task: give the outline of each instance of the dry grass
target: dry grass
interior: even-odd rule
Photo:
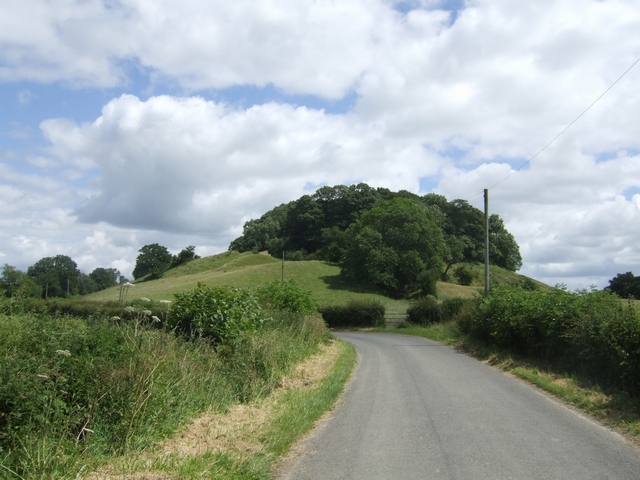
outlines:
[[[235,458],[244,458],[264,452],[265,447],[261,441],[262,434],[270,425],[278,410],[284,393],[291,390],[315,389],[331,370],[340,352],[340,343],[334,339],[329,344],[320,346],[320,351],[295,367],[291,374],[283,378],[273,393],[264,399],[245,405],[236,405],[228,409],[224,414],[212,413],[206,414],[196,419],[174,435],[143,454],[138,459],[122,458],[115,464],[89,474],[86,478],[92,480],[121,480],[125,479],[148,480],[163,480],[179,478],[175,465],[186,459],[199,457],[208,453],[225,453]]]

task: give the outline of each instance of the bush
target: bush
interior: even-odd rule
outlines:
[[[340,306],[334,305],[328,305],[320,308],[320,313],[327,324],[330,328],[341,327],[374,327],[384,325],[385,307],[378,300],[351,300],[345,305]]]
[[[407,322],[414,324],[426,325],[453,320],[456,320],[465,307],[473,302],[474,300],[456,297],[448,298],[439,303],[433,296],[427,296],[412,303],[407,312]]]
[[[293,279],[286,282],[274,281],[265,285],[258,290],[258,295],[269,308],[281,310],[286,310],[297,313],[310,314],[317,311],[317,307],[311,296],[311,292],[303,289]]]
[[[253,331],[263,322],[263,312],[255,297],[248,291],[240,288],[228,287],[210,287],[198,282],[197,287],[193,290],[175,294],[175,298],[168,316],[167,326],[189,336],[205,337],[217,344],[232,341],[247,332]]]
[[[473,272],[463,265],[456,268],[453,275],[457,279],[459,284],[465,286],[470,286],[474,278]]]
[[[427,296],[417,301],[413,302],[411,306],[407,310],[407,321],[412,324],[428,325],[429,324],[438,323],[442,321],[442,313],[441,308],[436,299],[432,296]]]
[[[521,288],[503,286],[492,290],[489,297],[479,302],[477,308],[470,317],[459,322],[460,330],[474,338],[518,354],[550,361],[564,368],[589,375],[598,380],[617,387],[633,395],[640,395],[640,317],[633,305],[626,305],[616,296],[606,292],[590,291],[568,292],[562,289],[529,291]]]
[[[219,353],[207,341],[195,338],[189,341],[165,331],[112,322],[97,318],[85,319],[37,314],[0,315],[0,473],[0,478],[5,478],[12,470],[17,478],[76,478],[97,457],[142,449],[165,437],[178,426],[202,412],[214,409],[222,410],[239,400],[250,400],[271,391],[294,364],[316,351],[319,343],[328,339],[329,333],[320,317],[276,311],[252,332],[237,339],[233,346],[219,345]]]

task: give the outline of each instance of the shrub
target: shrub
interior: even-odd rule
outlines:
[[[436,299],[432,296],[427,296],[412,303],[412,304],[407,310],[407,319],[408,323],[426,325],[434,323],[438,323],[442,321],[442,313],[441,308]]]
[[[328,305],[320,308],[320,312],[327,325],[332,328],[339,327],[372,327],[384,325],[385,306],[377,300],[351,300],[345,305],[340,306],[336,305]]]
[[[448,298],[439,303],[433,296],[427,296],[412,303],[407,312],[407,319],[408,323],[425,325],[453,320],[457,320],[460,314],[464,310],[468,310],[474,300],[457,297]]]
[[[454,271],[454,276],[458,281],[459,285],[467,286],[471,285],[474,278],[473,272],[464,265],[457,267]]]
[[[626,305],[616,296],[606,292],[590,291],[568,292],[562,289],[529,291],[521,288],[503,286],[492,290],[489,296],[480,302],[472,314],[458,322],[461,331],[484,342],[518,354],[551,361],[564,368],[589,375],[598,380],[617,387],[633,395],[640,395],[640,317],[632,305]]]
[[[198,282],[197,287],[193,290],[175,294],[175,298],[168,316],[167,325],[171,328],[188,335],[208,338],[215,343],[222,343],[234,340],[246,332],[254,331],[263,319],[263,312],[255,297],[248,291],[240,288],[228,287],[210,287]]]
[[[317,311],[317,307],[311,296],[311,292],[303,289],[293,279],[286,282],[274,281],[265,285],[258,290],[258,295],[268,307],[280,310],[286,310],[297,313],[310,314]]]

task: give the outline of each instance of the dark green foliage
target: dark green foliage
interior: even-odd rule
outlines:
[[[54,257],[47,257],[43,258],[27,269],[27,275],[42,287],[42,297],[64,297],[82,293],[80,282],[80,273],[75,262],[70,257],[63,255],[58,255]]]
[[[496,215],[489,216],[489,225],[490,263],[498,266],[510,271],[516,271],[520,269],[522,265],[522,259],[520,254],[518,245],[513,235],[508,232],[504,226],[503,220]]]
[[[39,297],[41,296],[42,288],[32,279],[24,273],[14,267],[7,264],[4,264],[0,278],[0,291],[3,290],[6,297],[11,297],[18,295],[24,298]]]
[[[173,260],[173,257],[166,247],[156,243],[143,246],[138,250],[139,254],[136,260],[136,264],[132,274],[135,280],[144,277],[148,277],[148,279],[157,279],[170,267]]]
[[[298,260],[315,259],[338,263],[342,258],[346,249],[345,231],[380,202],[401,198],[427,208],[434,222],[443,231],[446,246],[442,254],[446,267],[445,273],[452,264],[463,262],[484,262],[484,213],[464,200],[457,199],[449,202],[442,195],[428,194],[422,197],[407,191],[392,192],[384,188],[375,189],[365,184],[347,186],[321,187],[313,195],[306,195],[293,202],[281,205],[264,214],[260,219],[252,220],[245,223],[242,236],[231,242],[229,249],[241,252],[266,250],[274,257],[281,258],[284,251],[287,260]],[[504,227],[503,221],[496,215],[490,215],[491,263],[513,271],[519,269],[522,263],[518,245],[513,237]]]
[[[454,271],[454,276],[457,280],[460,285],[467,286],[471,285],[474,278],[473,272],[463,265],[458,267]]]
[[[118,269],[112,268],[102,268],[100,267],[93,270],[89,275],[89,276],[95,283],[97,287],[97,290],[103,290],[117,285],[118,280],[121,275]]]
[[[216,344],[234,341],[244,334],[255,330],[263,320],[263,312],[255,297],[248,291],[240,288],[228,287],[210,287],[198,282],[197,287],[193,290],[176,294],[167,322],[168,327],[187,335],[207,338]]]
[[[640,299],[640,276],[634,276],[632,272],[627,272],[623,274],[617,274],[613,279],[609,280],[609,285],[606,289],[625,299],[629,298]]]
[[[258,294],[262,301],[271,309],[286,310],[292,312],[306,314],[310,314],[317,311],[317,307],[311,296],[311,292],[304,289],[293,280],[290,280],[286,282],[274,281],[262,287],[258,290]]]
[[[59,316],[27,314],[8,316],[0,314],[0,466],[0,478],[5,478],[9,468],[19,478],[75,478],[97,456],[143,449],[166,436],[178,426],[201,412],[224,408],[238,400],[249,400],[270,392],[295,363],[316,350],[318,343],[327,340],[328,333],[319,317],[304,316],[288,313],[275,314],[250,335],[242,337],[234,346],[218,354],[208,342],[195,339],[185,341],[169,332],[100,319],[95,317],[86,320]]]
[[[634,395],[640,395],[640,317],[634,306],[623,304],[618,297],[607,292],[585,291],[571,293],[561,289],[531,291],[512,287],[502,286],[492,290],[488,298],[479,303],[478,307],[471,317],[458,323],[464,332],[482,341],[519,354],[555,362],[564,368],[591,375],[600,381],[616,386]]]
[[[344,305],[327,305],[320,308],[319,310],[324,320],[330,328],[349,327],[374,327],[384,325],[385,307],[379,301],[371,300],[353,300]]]
[[[419,325],[427,325],[435,323],[440,323],[442,320],[442,312],[440,306],[435,297],[431,296],[427,296],[412,303],[410,307],[407,310],[407,315],[406,319],[408,323]]]
[[[428,194],[421,198],[422,202],[432,207],[437,207],[442,213],[442,219],[438,223],[444,234],[449,250],[449,254],[445,259],[447,263],[447,267],[455,263],[463,262],[471,262],[484,263],[485,228],[484,223],[484,213],[464,200],[458,199],[448,202],[445,197],[435,194]],[[517,271],[522,265],[522,260],[518,246],[513,236],[506,229],[502,220],[499,216],[494,214],[489,216],[490,252],[490,263],[512,271]]]
[[[183,264],[185,264],[195,259],[199,259],[201,257],[195,253],[195,246],[191,245],[184,249],[180,251],[180,252],[177,256],[173,257],[171,264],[171,268],[174,268]]]
[[[397,297],[407,297],[419,292],[426,294],[435,293],[435,284],[441,273],[442,259],[445,249],[442,233],[435,223],[431,211],[407,199],[397,198],[392,200],[382,202],[366,213],[345,232],[346,248],[340,264],[341,274],[358,281],[364,281],[380,287],[389,295]]]
[[[448,298],[439,303],[434,296],[428,296],[413,302],[407,310],[407,322],[412,324],[421,325],[426,325],[443,322],[457,319],[459,315],[467,306],[472,304],[474,301],[470,299],[460,298],[456,297]]]

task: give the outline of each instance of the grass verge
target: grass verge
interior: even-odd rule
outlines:
[[[247,405],[237,405],[230,408],[223,414],[213,412],[197,419],[166,441],[135,457],[126,457],[100,471],[89,476],[91,480],[104,479],[144,478],[156,480],[201,478],[220,479],[269,479],[271,475],[273,466],[280,456],[302,435],[311,429],[316,421],[334,405],[351,373],[356,357],[355,351],[352,346],[340,340],[335,340],[297,366],[289,376],[285,377],[272,394]]]
[[[640,399],[628,397],[628,395],[612,389],[606,389],[587,379],[559,371],[555,371],[552,365],[543,362],[520,358],[509,353],[470,340],[462,335],[454,321],[424,327],[407,325],[403,328],[384,327],[374,330],[379,332],[411,335],[430,339],[456,348],[494,367],[502,370],[531,384],[552,395],[564,403],[593,417],[624,435],[636,444],[640,446]]]

